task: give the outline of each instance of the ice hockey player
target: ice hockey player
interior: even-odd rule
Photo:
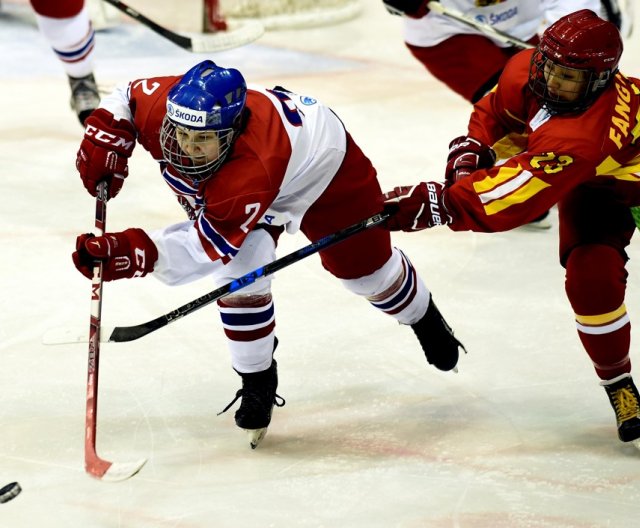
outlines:
[[[384,0],[385,5],[390,12],[403,15],[402,26],[405,44],[413,56],[439,81],[471,103],[475,103],[496,85],[499,77],[508,60],[523,48],[491,37],[481,30],[442,14],[428,11],[428,0]],[[552,2],[541,2],[537,0],[482,1],[472,0],[441,0],[442,6],[456,11],[473,20],[490,25],[519,40],[535,45],[539,40],[538,32],[561,17],[580,9],[589,9],[599,12],[600,0],[560,0]]]
[[[471,103],[475,103],[495,86],[508,60],[523,48],[490,37],[481,30],[437,12],[430,12],[427,0],[384,0],[385,5],[390,12],[403,15],[403,32],[405,44],[413,56],[439,81]],[[493,0],[440,0],[443,6],[461,13],[469,18],[491,26],[517,39],[534,45],[539,42],[539,32],[562,16],[580,9],[600,10],[600,0],[561,0],[550,2],[542,2],[538,0],[510,0],[506,2]],[[544,211],[539,217],[521,227],[531,230],[544,230],[552,227],[548,211]],[[518,139],[510,136],[502,139],[493,146],[498,158],[505,157]]]
[[[101,106],[87,119],[85,135],[77,155],[77,167],[86,189],[94,196],[98,182],[108,180],[110,198],[117,195],[128,173],[127,162],[137,140],[160,164],[161,174],[188,214],[189,220],[149,233],[137,227],[99,237],[79,235],[73,259],[78,270],[90,277],[94,258],[104,259],[104,281],[151,275],[173,286],[210,275],[218,287],[273,260],[280,233],[301,231],[313,241],[380,212],[382,205],[376,171],[335,114],[314,98],[294,94],[282,88],[247,87],[242,74],[236,69],[220,67],[207,59],[180,76],[139,79],[103,99]],[[429,363],[444,372],[456,368],[460,345],[407,256],[390,244],[390,234],[377,226],[319,252],[323,266],[354,293],[367,299],[374,307],[415,331]],[[278,387],[274,306],[268,277],[218,301],[219,310],[234,368],[243,380],[236,397],[242,401],[235,415],[236,425],[249,431],[251,446],[255,447],[266,432],[274,405],[282,405],[275,392]]]
[[[398,210],[386,225],[393,230],[414,231],[445,224],[454,231],[500,232],[520,226],[557,203],[559,211],[559,238],[560,262],[566,271],[566,293],[574,311],[578,334],[615,411],[619,437],[624,443],[640,439],[640,397],[631,376],[629,318],[625,305],[627,247],[636,228],[630,207],[640,206],[640,80],[623,75],[617,68],[624,47],[617,27],[588,10],[582,10],[559,19],[545,31],[537,48],[520,52],[507,65],[495,91],[477,102],[471,115],[467,135],[454,140],[448,158],[445,183],[434,181],[399,187],[385,194],[388,209]],[[523,151],[495,167],[490,145],[512,130],[528,138]]]
[[[29,0],[36,14],[36,20],[41,33],[52,47],[55,54],[61,62],[68,77],[71,90],[71,105],[82,125],[91,112],[99,106],[100,98],[93,72],[95,35],[88,13],[83,0],[61,0],[54,2],[43,0]]]

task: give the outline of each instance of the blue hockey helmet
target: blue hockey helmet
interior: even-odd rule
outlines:
[[[210,177],[224,161],[241,126],[243,113],[245,108],[247,89],[245,79],[238,70],[220,67],[210,60],[205,60],[189,70],[175,86],[169,91],[166,104],[166,114],[161,128],[160,140],[166,161],[172,165],[184,176],[196,182],[202,181]],[[218,147],[213,155],[207,147],[207,142],[217,141]]]

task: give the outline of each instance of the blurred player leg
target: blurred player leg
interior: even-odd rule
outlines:
[[[61,62],[68,77],[71,90],[71,105],[82,125],[91,112],[99,105],[100,99],[95,79],[93,73],[93,54],[95,39],[94,31],[83,0],[61,0],[57,2],[49,2],[45,0],[30,0],[36,14],[36,20],[41,32],[46,39]]]

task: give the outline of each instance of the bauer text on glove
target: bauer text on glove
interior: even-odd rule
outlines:
[[[143,230],[138,228],[131,228],[122,232],[112,233],[106,233],[102,236],[95,236],[91,234],[84,234],[77,237],[76,244],[76,250],[72,256],[74,264],[79,271],[88,278],[93,278],[93,269],[96,259],[103,262],[102,278],[105,282],[125,278],[142,277],[153,271],[158,254],[155,244]]]
[[[128,159],[131,155],[136,141],[136,132],[134,126],[128,121],[124,119],[117,119],[108,111],[100,108],[96,110],[86,119],[84,138],[77,153],[76,166],[85,187],[92,196],[96,196],[98,183],[103,180],[108,181],[108,194],[109,198],[115,197],[119,192],[128,173]]]
[[[417,231],[439,225],[451,224],[452,219],[447,210],[445,203],[445,185],[440,182],[423,182],[418,185],[395,187],[393,191],[388,192],[383,195],[384,205],[384,212],[391,215],[384,224],[386,228],[392,231]]]

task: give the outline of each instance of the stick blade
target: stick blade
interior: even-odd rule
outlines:
[[[138,473],[146,463],[148,459],[141,459],[134,462],[112,463],[111,465],[101,478],[102,481],[115,482],[126,480],[132,477]]]
[[[109,337],[105,340],[108,342],[127,342],[136,340],[150,333],[161,326],[152,326],[148,323],[134,326],[122,327],[114,327],[109,334],[103,334]],[[102,341],[102,333],[101,335],[101,343]]]
[[[43,345],[65,345],[82,343],[87,344],[89,341],[89,329],[85,327],[72,327],[57,327],[46,330],[42,336],[41,340]],[[101,329],[100,342],[104,343],[108,342],[108,337],[110,336],[114,329],[113,327],[103,327]]]
[[[134,462],[126,462],[122,463],[105,461],[96,457],[96,458],[86,464],[85,469],[88,474],[97,479],[109,482],[116,482],[126,480],[132,477],[138,473],[146,463],[148,459],[140,459]]]

